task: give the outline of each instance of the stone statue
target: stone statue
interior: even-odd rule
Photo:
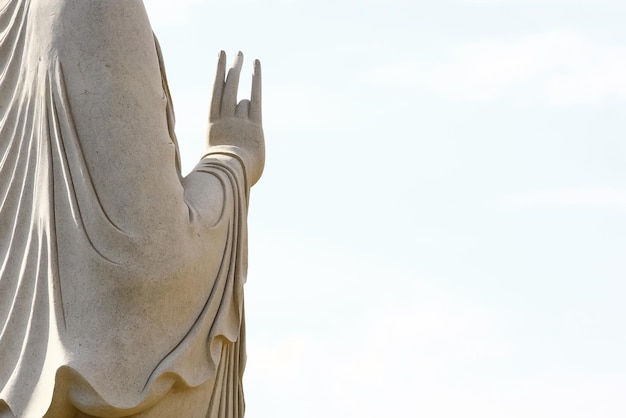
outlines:
[[[243,417],[244,407],[241,381],[245,360],[243,288],[247,272],[247,212],[249,189],[260,178],[264,163],[264,143],[261,122],[261,65],[255,61],[251,100],[235,101],[243,57],[240,53],[226,75],[225,53],[220,53],[210,113],[206,153],[189,176],[182,178],[174,126],[174,115],[161,55],[141,0],[0,0],[0,417],[51,418],[88,417],[186,418]]]

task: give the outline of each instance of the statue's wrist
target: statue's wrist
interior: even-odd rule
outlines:
[[[230,155],[240,161],[246,174],[246,177],[250,187],[254,185],[260,178],[264,167],[264,149],[258,150],[257,152],[253,153],[244,148],[234,145],[215,145],[213,146],[209,146],[208,145],[202,158],[206,158],[215,155]]]

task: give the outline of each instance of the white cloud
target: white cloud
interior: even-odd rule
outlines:
[[[544,191],[536,191],[512,194],[502,197],[498,202],[500,206],[509,209],[538,208],[536,209],[571,207],[595,208],[626,210],[626,190],[607,187],[600,187],[598,188],[576,188],[560,190]]]
[[[537,5],[544,5],[565,4],[569,6],[578,5],[583,5],[600,6],[604,5],[611,6],[618,6],[623,8],[624,4],[623,0],[460,0],[464,3],[494,5],[501,5],[520,4],[525,6],[534,4]]]
[[[325,132],[341,130],[359,123],[367,112],[365,105],[346,95],[319,86],[302,83],[270,85],[264,87],[264,125],[267,131],[275,133],[282,132],[294,133],[307,132]]]
[[[256,417],[289,418],[348,417],[369,418],[392,417],[462,418],[616,418],[626,416],[626,406],[623,402],[626,378],[602,375],[591,363],[563,371],[559,367],[526,371],[525,364],[557,363],[567,346],[545,347],[548,341],[513,335],[511,319],[500,307],[490,306],[459,289],[445,288],[441,281],[410,269],[405,270],[397,264],[354,252],[337,241],[338,236],[317,241],[301,234],[273,229],[269,231],[255,230],[250,246],[264,251],[251,252],[251,276],[247,284],[248,360],[245,381],[248,415]]]
[[[343,335],[316,336],[293,335],[271,342],[250,345],[246,382],[248,413],[254,416],[270,416],[277,418],[357,417],[362,418],[399,417],[458,418],[588,418],[594,416],[613,418],[622,417],[626,411],[622,400],[626,379],[582,374],[541,373],[521,377],[515,374],[515,361],[520,355],[515,343],[500,336],[506,324],[471,302],[422,285],[417,278],[415,286],[405,289],[405,300],[379,307],[372,301],[377,317],[363,331],[359,322],[346,323]],[[327,308],[320,299],[315,316]],[[335,312],[337,322],[344,322],[340,312]]]
[[[469,367],[509,357],[517,348],[497,336],[503,325],[497,315],[466,297],[449,292],[435,285],[436,281],[422,274],[343,248],[335,240],[315,242],[308,237],[274,231],[263,238],[265,257],[251,252],[251,267],[256,275],[247,283],[248,359],[245,381],[249,416],[271,416],[275,418],[335,418],[351,416],[362,418],[389,416],[422,416],[435,417],[436,405],[447,394],[444,382]]]
[[[202,2],[202,0],[178,0],[174,2],[167,0],[144,0],[144,4],[151,22],[152,26],[175,26],[183,24],[190,15],[190,13],[192,6]]]
[[[509,353],[512,349],[494,336],[493,319],[485,315],[476,308],[444,296],[437,291],[418,285],[404,291],[409,300],[397,304],[372,305],[374,320],[364,327],[361,321],[351,322],[341,317],[342,312],[335,312],[337,323],[345,323],[343,335],[314,336],[292,335],[271,343],[250,345],[247,375],[248,403],[252,409],[261,399],[272,404],[272,417],[339,417],[352,416],[364,418],[387,416],[419,416],[425,411],[435,411],[431,396],[443,397],[446,391],[441,382],[469,364],[487,361],[496,361]],[[325,310],[325,303],[321,299],[318,304],[318,310]]]
[[[506,98],[525,103],[537,101],[554,105],[591,104],[613,98],[626,101],[626,46],[608,46],[598,45],[585,40],[573,32],[560,31],[527,36],[511,41],[486,41],[473,43],[452,52],[448,60],[437,62],[423,62],[414,59],[375,69],[361,77],[366,82],[390,86],[429,89],[451,100],[494,101]]]

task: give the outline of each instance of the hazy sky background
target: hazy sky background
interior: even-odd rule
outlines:
[[[370,418],[393,417],[454,418],[623,418],[626,414],[626,49],[626,3],[622,0],[265,0],[146,0],[146,5],[163,48],[177,115],[177,127],[185,172],[191,169],[201,155],[212,82],[219,49],[224,49],[231,59],[240,48],[246,57],[242,96],[247,98],[252,59],[262,59],[267,160],[265,175],[252,192],[250,208],[250,261],[247,291],[248,366],[245,377],[248,418]]]

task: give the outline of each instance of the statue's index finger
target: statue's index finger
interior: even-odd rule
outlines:
[[[240,50],[236,56],[232,66],[228,72],[224,86],[221,107],[221,115],[227,117],[231,117],[235,115],[237,101],[237,97],[240,74],[243,63],[243,54]]]
[[[210,107],[209,118],[210,123],[211,122],[219,119],[222,100],[224,85],[225,76],[226,56],[224,51],[220,51],[216,72],[211,103]]]
[[[250,119],[254,122],[261,123],[262,119],[262,86],[261,65],[259,60],[255,60],[252,81],[251,95],[249,115]]]

